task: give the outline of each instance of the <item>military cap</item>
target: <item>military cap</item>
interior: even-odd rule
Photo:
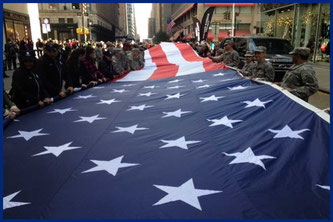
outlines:
[[[112,57],[112,52],[108,50],[104,53],[104,56],[111,57]]]
[[[267,48],[263,46],[259,46],[255,48],[254,52],[258,52],[262,53],[267,51]]]
[[[246,51],[246,52],[245,56],[248,57],[246,56],[250,57],[253,57],[254,55],[253,51]]]
[[[48,43],[47,45],[46,43],[45,50],[48,51],[57,51],[58,49],[58,45],[54,43]]]
[[[23,62],[28,61],[35,61],[36,59],[36,57],[29,52],[26,52],[22,58],[22,60]]]
[[[234,42],[231,40],[227,40],[224,44],[224,46],[228,45],[232,45]]]
[[[294,55],[298,55],[308,57],[310,54],[311,50],[309,48],[303,47],[296,47],[294,50],[289,53],[289,54]]]

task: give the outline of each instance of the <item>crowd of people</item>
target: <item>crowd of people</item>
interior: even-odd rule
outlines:
[[[50,40],[43,42],[39,39],[36,43],[36,50],[34,50],[31,41],[24,41],[18,44],[8,39],[5,48],[4,53],[6,60],[4,60],[4,78],[7,65],[9,70],[13,67],[15,70],[12,77],[12,86],[8,95],[4,89],[4,105],[3,114],[12,118],[19,114],[21,109],[38,104],[43,107],[45,103],[51,103],[51,98],[57,96],[66,97],[66,92],[74,93],[74,88],[88,87],[88,85],[95,85],[99,82],[101,83],[108,82],[121,77],[131,71],[138,70],[144,66],[144,50],[151,46],[143,43],[115,42],[95,42],[89,41],[84,44],[74,39],[62,42]],[[20,64],[19,68],[16,67],[16,62],[17,56]]]
[[[275,72],[271,63],[266,60],[266,56],[267,48],[263,46],[257,46],[254,51],[247,51],[245,55],[245,64],[241,64],[240,58],[238,52],[233,47],[233,40],[227,40],[224,44],[222,49],[219,43],[215,43],[213,49],[210,44],[206,43],[199,44],[197,43],[190,43],[193,49],[202,57],[208,57],[214,62],[220,62],[228,66],[233,67],[243,74],[244,78],[261,80],[269,82],[273,82],[298,97],[307,102],[310,96],[318,91],[318,81],[314,70],[308,62],[311,52],[310,48],[302,47],[297,47],[290,53],[294,64],[285,74],[282,82],[274,82],[275,78]]]
[[[58,95],[62,97],[66,96],[65,90],[74,93],[74,88],[82,87],[86,87],[90,84],[95,85],[99,82],[107,82],[121,77],[130,71],[141,69],[144,65],[144,50],[154,45],[140,43],[132,44],[128,42],[89,42],[83,43],[74,39],[66,41],[54,41],[50,40],[43,42],[39,40],[36,44],[37,51],[33,51],[33,46],[31,41],[20,42],[19,45],[9,40],[5,46],[5,53],[8,69],[11,69],[11,63],[15,70],[12,81],[12,88],[8,96],[4,90],[4,116],[9,114],[13,119],[20,109],[37,104],[44,107],[44,103],[51,103],[50,98]],[[233,40],[227,40],[222,47],[219,43],[214,43],[213,47],[207,43],[189,43],[199,56],[208,58],[217,63],[221,63],[230,67],[233,67],[243,74],[243,78],[262,80],[274,83],[282,87],[303,100],[308,101],[309,97],[318,91],[318,81],[311,65],[307,63],[311,52],[309,48],[303,47],[296,48],[291,52],[294,65],[287,72],[281,82],[274,82],[275,76],[274,69],[271,63],[266,60],[266,47],[262,46],[258,46],[254,51],[247,51],[245,55],[245,64],[241,63],[238,53],[233,47]],[[17,54],[20,62],[20,67],[16,70],[16,56]]]

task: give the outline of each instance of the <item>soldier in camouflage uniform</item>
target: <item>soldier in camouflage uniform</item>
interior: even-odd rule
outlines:
[[[265,81],[273,82],[275,77],[275,74],[274,69],[271,63],[265,60],[266,56],[266,51],[267,51],[266,47],[262,46],[258,46],[254,51],[255,53],[255,57],[257,61],[257,63],[254,73],[251,77],[251,78],[256,79],[254,78],[259,79]]]
[[[293,55],[293,60],[294,64],[286,73],[282,81],[281,86],[296,96],[300,98],[307,102],[309,97],[318,91],[318,83],[315,72],[310,64],[306,63],[310,55],[311,49],[303,47],[298,47],[289,53]]]
[[[247,51],[245,55],[246,63],[240,71],[244,76],[252,76],[254,74],[256,67],[257,64],[256,64],[254,60],[254,56],[253,52],[249,51]]]
[[[233,67],[237,67],[240,61],[239,57],[238,52],[233,49],[233,41],[231,40],[227,40],[224,45],[225,46],[222,55],[218,57],[208,57],[214,62],[219,63],[217,62],[222,62],[226,65]]]
[[[114,48],[113,50],[112,63],[113,69],[115,73],[115,77],[119,77],[119,76],[123,75],[130,70],[128,63],[128,59],[122,50],[123,49],[118,48]]]
[[[224,49],[220,48],[220,43],[215,43],[213,52],[212,52],[211,56],[216,57],[217,56],[221,56],[223,54],[223,50]]]
[[[140,55],[141,53],[139,49],[140,48],[134,48],[132,51],[132,52],[129,57],[129,65],[132,71],[133,70],[137,70],[145,64],[143,62]]]

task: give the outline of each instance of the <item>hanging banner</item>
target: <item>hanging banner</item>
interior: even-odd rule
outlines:
[[[196,41],[200,42],[200,22],[197,18],[193,17],[192,20],[193,18],[193,28],[195,35],[195,37]]]
[[[208,34],[209,28],[215,7],[211,7],[207,9],[204,15],[201,23],[200,32],[200,41],[206,41]]]

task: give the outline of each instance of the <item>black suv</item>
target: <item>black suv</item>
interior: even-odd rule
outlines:
[[[294,49],[288,40],[278,38],[261,36],[256,36],[248,35],[250,36],[234,37],[227,37],[222,40],[221,45],[223,45],[225,41],[230,40],[234,40],[234,48],[239,54],[241,61],[242,61],[239,67],[240,69],[244,64],[245,58],[244,56],[247,51],[253,51],[258,46],[265,46],[267,49],[267,55],[266,60],[272,63],[273,67],[275,71],[275,81],[281,81],[286,71],[293,65],[292,60],[292,56],[288,54]]]

